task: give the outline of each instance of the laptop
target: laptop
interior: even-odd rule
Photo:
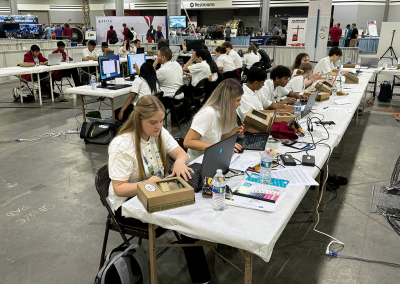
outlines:
[[[106,56],[114,56],[114,51],[106,51]]]
[[[136,54],[141,54],[146,53],[144,51],[144,47],[138,47],[136,51]]]
[[[322,87],[322,85],[318,87],[314,93],[309,96],[307,103],[304,109],[301,113],[301,117],[304,117],[310,113],[313,106],[315,102],[316,98],[318,94],[318,93]]]
[[[172,52],[172,54],[175,54],[180,53],[180,46],[170,46],[170,48]]]
[[[74,53],[72,58],[73,58],[74,63],[78,62],[82,62],[83,54],[81,53]]]
[[[273,116],[272,121],[272,122],[269,126],[266,132],[264,133],[245,134],[243,137],[238,137],[236,143],[240,144],[243,148],[245,150],[265,150],[265,147],[268,141],[268,139],[271,133],[273,124],[275,121],[277,113],[277,109],[276,108]]]
[[[214,61],[217,61],[218,57],[214,54],[213,53],[212,57]]]
[[[50,54],[48,57],[48,64],[46,65],[50,66],[55,65],[60,65],[61,63],[62,55],[59,53],[55,53],[57,54]]]
[[[228,172],[236,141],[237,137],[237,133],[227,138],[206,148],[204,152],[203,160],[201,164],[195,163],[188,167],[193,168],[194,174],[191,174],[192,178],[188,180],[188,184],[194,188],[195,192],[201,191],[203,183],[205,177],[214,177],[216,173],[217,169],[221,169],[224,175]]]
[[[369,68],[373,66],[378,66],[379,58],[373,58],[365,57],[361,57],[361,60],[360,67],[365,67]]]

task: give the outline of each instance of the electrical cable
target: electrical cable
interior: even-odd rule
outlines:
[[[400,268],[400,264],[396,263],[389,262],[378,260],[369,259],[352,256],[341,254],[338,253],[334,251],[329,251],[328,255],[334,257],[348,259],[357,260],[372,263],[382,264],[391,266],[395,267]]]

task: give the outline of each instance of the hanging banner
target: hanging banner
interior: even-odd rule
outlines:
[[[123,28],[122,24],[125,23],[130,30],[132,26],[137,34],[138,40],[145,41],[145,36],[151,24],[153,27],[153,29],[157,30],[157,26],[161,25],[164,38],[168,37],[166,25],[166,16],[130,16],[126,17],[114,16],[96,16],[97,43],[100,44],[106,41],[107,36],[107,32],[110,28],[111,24],[116,32],[119,40],[119,43],[123,43],[124,39],[123,33]]]
[[[288,19],[287,40],[287,46],[305,46],[305,39],[307,22],[307,18],[290,18]]]
[[[376,21],[367,21],[369,35],[372,36],[378,36],[377,29]]]

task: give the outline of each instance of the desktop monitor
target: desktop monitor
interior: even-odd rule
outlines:
[[[20,25],[15,23],[3,23],[3,28],[4,30],[13,31],[11,30],[19,31],[20,29]]]
[[[169,16],[169,28],[186,28],[186,17],[184,16]]]
[[[136,54],[144,54],[145,53],[144,48],[145,47],[138,47],[136,51]]]
[[[120,68],[119,56],[104,56],[98,58],[99,68],[102,85],[105,85],[105,81],[115,77],[121,77]]]
[[[158,42],[158,49],[162,48],[163,47],[169,47],[169,40],[167,39],[159,39]]]
[[[134,64],[136,63],[139,69],[141,68],[142,64],[146,62],[146,58],[145,54],[132,54],[128,55],[128,60],[129,70],[131,75],[137,73],[135,69],[133,67]]]
[[[187,51],[195,50],[194,51],[202,49],[206,49],[205,44],[204,45],[205,41],[203,40],[187,40],[187,45],[186,43],[187,49]]]

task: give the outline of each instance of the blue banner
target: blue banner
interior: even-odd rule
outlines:
[[[270,36],[271,35],[265,35],[267,36],[262,36],[250,37],[250,44],[257,43],[259,45],[265,45],[265,43]]]

